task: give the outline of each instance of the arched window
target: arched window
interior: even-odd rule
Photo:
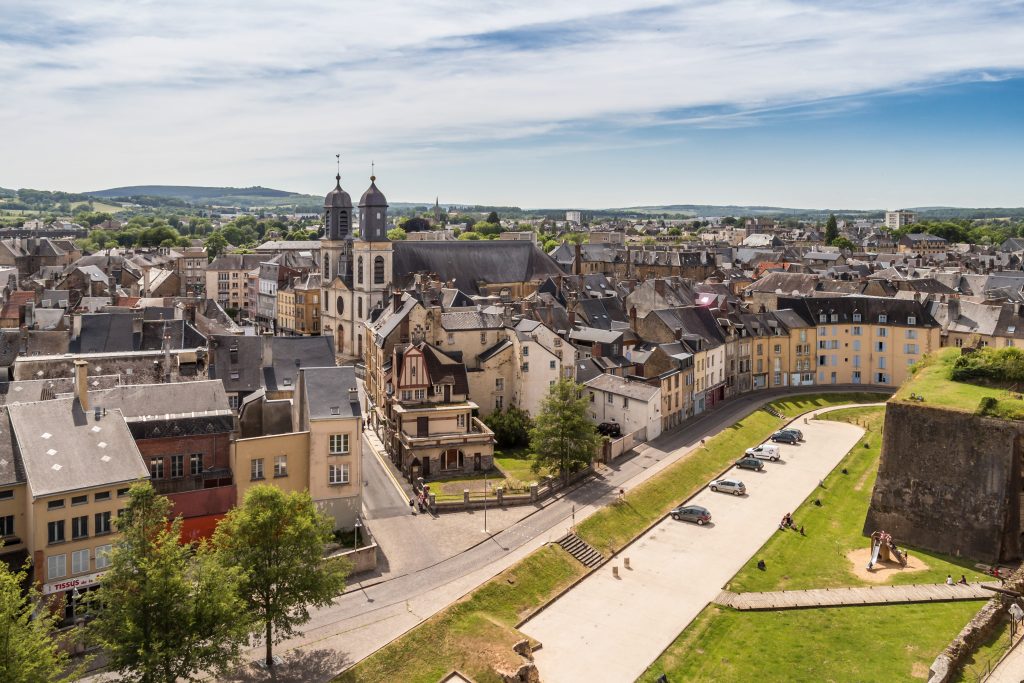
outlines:
[[[374,260],[374,284],[383,284],[385,281],[385,267],[384,258],[381,256],[377,256]]]
[[[330,261],[330,257],[328,254],[324,254],[323,259],[323,272],[330,281],[331,278]]]
[[[362,285],[364,281],[364,261],[362,256],[358,257],[357,274],[357,282]]]
[[[362,320],[363,316],[363,301],[361,297],[357,298],[358,319]]]
[[[336,313],[339,317],[343,314],[344,308],[344,302],[342,297],[338,295],[336,303]]]

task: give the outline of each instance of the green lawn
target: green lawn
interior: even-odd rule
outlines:
[[[991,397],[998,401],[992,414],[997,417],[1003,417],[1009,419],[1024,419],[1024,401],[1019,398],[1020,394],[1005,389],[961,382],[955,382],[949,379],[953,363],[960,354],[960,349],[949,348],[927,356],[916,365],[913,376],[905,382],[895,396],[895,400],[909,400],[911,393],[924,398],[924,405],[936,405],[961,411],[974,413],[978,410],[980,401],[984,398]]]
[[[823,418],[856,423],[866,427],[867,432],[825,481],[825,488],[816,490],[793,514],[796,523],[805,526],[806,537],[794,532],[777,532],[727,585],[727,589],[737,592],[802,589],[870,584],[851,573],[847,553],[856,548],[867,548],[871,542],[861,533],[878,468],[884,412],[883,408],[848,408],[828,414]],[[929,565],[927,570],[894,574],[887,583],[941,583],[949,573],[957,578],[964,573],[970,581],[983,580],[983,576],[974,569],[972,563],[910,548],[910,553]],[[761,571],[755,567],[758,559],[766,560],[767,571]],[[821,499],[821,507],[814,505],[814,499]]]
[[[491,668],[495,662],[506,661],[513,643],[524,637],[513,626],[549,600],[586,570],[557,546],[545,546],[474,592],[467,600],[452,605],[335,679],[347,683],[390,681],[433,683],[454,667],[481,683],[499,680]],[[625,501],[599,510],[580,525],[579,533],[604,552],[616,551],[675,504],[698,490],[746,448],[763,440],[783,422],[760,409],[708,441],[707,445],[626,494]],[[838,394],[784,400],[773,404],[776,409],[791,417],[805,410],[852,402],[872,402],[885,399],[876,394]]]
[[[532,482],[538,481],[547,474],[547,470],[543,469],[535,474],[532,469],[532,460],[528,449],[520,448],[516,449],[509,449],[495,450],[494,459],[496,465],[505,474],[506,478],[528,485]]]
[[[672,683],[700,681],[818,682],[831,681],[884,682],[926,679],[930,663],[976,612],[981,602],[962,602],[776,611],[772,612],[743,612],[712,606],[705,609],[638,681],[652,683],[664,672]]]

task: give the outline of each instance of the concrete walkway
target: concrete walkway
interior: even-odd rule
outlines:
[[[984,588],[982,584],[955,585],[951,586],[944,584],[916,584],[893,586],[875,586],[764,592],[733,593],[725,590],[715,599],[715,603],[738,610],[768,610],[841,606],[936,602],[968,600],[989,600],[992,596],[992,592]]]
[[[764,472],[730,471],[729,476],[741,479],[747,485],[748,495],[740,497],[703,490],[688,502],[708,508],[712,514],[711,523],[701,526],[666,518],[542,612],[521,627],[522,632],[543,643],[535,658],[540,678],[547,683],[635,680],[719,592],[723,586],[775,532],[783,515],[795,509],[858,441],[864,430],[846,423],[811,420],[808,424],[799,421],[806,441],[799,445],[781,445],[782,462],[766,463]],[[809,528],[808,534],[827,533],[826,529]],[[630,569],[624,569],[624,558],[630,559]],[[613,576],[613,567],[618,567],[618,577]]]
[[[987,683],[1024,683],[1024,646],[1021,645],[1022,638],[1019,636],[1012,649],[998,664],[988,677],[983,679]]]

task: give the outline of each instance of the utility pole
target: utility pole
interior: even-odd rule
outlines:
[[[487,506],[488,482],[487,473],[485,470],[484,479],[484,504],[483,508],[484,514],[484,527],[483,532],[488,534],[487,523]]]

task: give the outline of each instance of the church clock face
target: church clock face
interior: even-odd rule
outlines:
[[[344,301],[342,296],[337,296],[337,315],[342,315],[344,311]]]

